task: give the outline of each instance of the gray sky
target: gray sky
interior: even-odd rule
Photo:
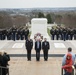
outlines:
[[[31,8],[36,7],[34,8],[39,7],[52,7],[50,8],[55,7],[76,7],[76,0],[0,0],[0,8]]]

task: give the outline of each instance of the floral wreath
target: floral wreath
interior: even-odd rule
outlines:
[[[34,39],[36,40],[39,39],[42,41],[43,40],[43,36],[39,33],[38,33],[34,35]]]

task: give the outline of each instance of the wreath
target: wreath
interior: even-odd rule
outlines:
[[[38,33],[34,35],[34,39],[36,40],[39,39],[42,41],[43,40],[43,36],[39,33]]]

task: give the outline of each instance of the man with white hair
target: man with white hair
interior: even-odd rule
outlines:
[[[41,43],[40,39],[37,39],[36,43],[35,41],[35,46],[36,56],[36,60],[39,61],[40,59],[40,55],[41,47]]]
[[[50,47],[49,42],[48,43],[47,38],[44,38],[44,41],[42,43],[42,47],[44,55],[44,60],[47,61],[48,59],[48,51]]]

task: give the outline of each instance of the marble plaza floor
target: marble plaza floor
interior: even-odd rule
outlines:
[[[36,61],[34,56],[32,59],[32,61],[27,61],[26,57],[22,57],[14,58],[12,57],[10,62],[8,63],[10,64],[9,69],[10,71],[10,75],[61,75],[61,64],[62,58],[54,57],[55,58],[51,57],[47,60],[49,61],[44,61],[42,57],[41,57],[40,61]]]
[[[10,40],[12,41],[2,40],[4,41],[0,41],[0,51],[5,51],[9,54],[26,54],[25,41],[23,40],[22,42],[21,40],[17,41],[14,41]],[[65,54],[67,52],[67,48],[70,47],[72,47],[74,53],[76,53],[76,41],[74,40],[70,41],[66,41],[58,40],[59,41],[56,40],[52,41],[54,40],[50,40],[50,45],[49,54]],[[33,46],[32,53],[33,54],[35,54],[35,51]],[[41,49],[41,54],[43,54],[42,50]]]
[[[20,57],[13,57],[15,56],[11,57],[11,59],[9,63],[10,64],[9,68],[10,72],[10,75],[61,75],[61,69],[62,57],[50,57],[49,56],[48,61],[44,61],[43,57],[41,57],[39,62],[37,62],[35,56],[34,58],[33,56],[31,61],[27,61],[27,60],[26,56],[22,57],[18,56]],[[24,39],[22,42],[21,40],[17,41],[14,41],[10,40],[12,41],[2,40],[4,41],[0,41],[0,51],[5,51],[9,54],[24,54],[25,56],[26,52],[25,43]],[[67,49],[68,47],[72,47],[74,53],[76,54],[76,42],[75,40],[69,41],[64,41],[58,40],[58,41],[56,40],[52,41],[51,39],[50,44],[50,48],[49,52],[50,56],[52,54],[63,54],[67,53]],[[33,47],[32,54],[35,54],[35,51]],[[41,53],[42,54],[43,54],[42,50]]]

